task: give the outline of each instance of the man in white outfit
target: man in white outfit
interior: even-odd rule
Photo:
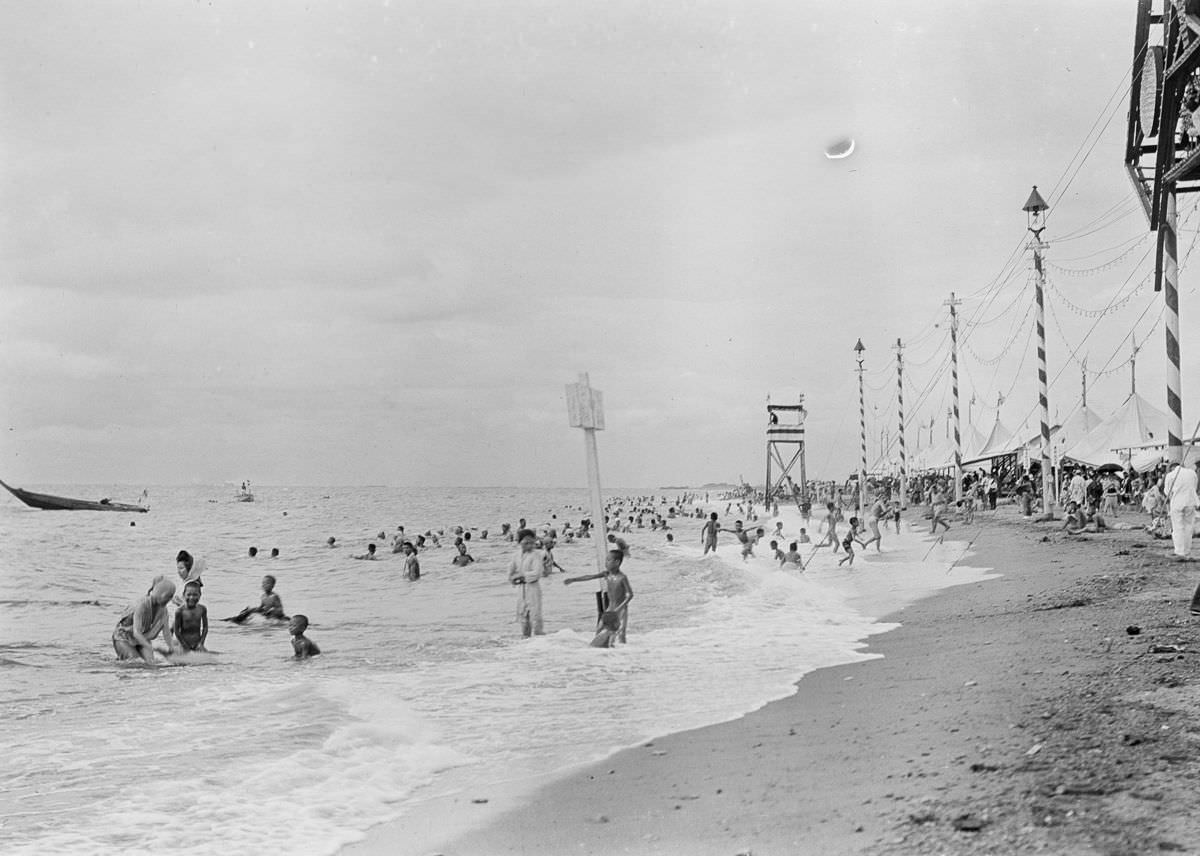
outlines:
[[[1164,491],[1168,500],[1172,527],[1172,538],[1176,557],[1182,560],[1190,559],[1196,509],[1200,501],[1197,495],[1197,473],[1193,468],[1176,463],[1165,477]]]

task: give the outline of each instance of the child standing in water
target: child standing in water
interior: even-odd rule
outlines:
[[[744,529],[742,520],[736,520],[734,529],[722,529],[720,530],[734,535],[742,545],[742,555],[743,561],[747,561],[748,557],[753,555],[753,542],[751,538],[751,534]]]
[[[292,644],[294,652],[294,659],[308,659],[321,653],[319,647],[304,635],[310,623],[304,614],[297,614],[290,619],[289,626],[289,631],[292,637]]]
[[[201,589],[197,580],[186,584],[184,588],[184,605],[177,610],[174,617],[173,631],[179,647],[183,651],[206,651],[204,645],[209,629],[207,607],[199,604]]]
[[[540,579],[544,570],[544,558],[540,550],[535,549],[536,535],[530,530],[521,528],[516,535],[521,549],[511,563],[508,576],[510,582],[519,589],[516,612],[517,618],[522,628],[522,635],[527,638],[533,635],[544,635]]]
[[[405,557],[404,572],[405,580],[414,581],[420,579],[420,566],[415,547],[410,542],[406,541],[401,545]]]
[[[846,555],[839,560],[838,565],[840,567],[844,564],[848,564],[852,566],[855,554],[853,548],[854,541],[853,534],[853,528],[844,538],[841,543]]]
[[[710,550],[715,553],[717,546],[717,534],[720,530],[718,522],[718,516],[716,512],[712,512],[702,528],[701,537],[702,544],[704,545],[703,555],[707,555]]]
[[[625,554],[621,549],[614,549],[607,553],[605,571],[600,573],[563,579],[565,584],[604,578],[606,582],[606,589],[602,601],[603,609],[598,618],[598,631],[602,630],[606,616],[615,615],[619,623],[616,630],[618,639],[622,643],[626,642],[628,619],[628,607],[633,597],[633,590],[627,576],[622,572],[621,567]]]

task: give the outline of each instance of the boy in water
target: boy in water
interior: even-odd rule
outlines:
[[[736,520],[734,529],[722,529],[720,530],[734,535],[742,545],[742,555],[743,561],[747,561],[748,557],[753,556],[753,548],[754,544],[750,533],[744,529],[742,520]]]
[[[277,580],[271,575],[264,575],[261,586],[263,591],[259,606],[245,608],[237,615],[227,620],[242,624],[250,615],[257,613],[272,619],[287,620],[288,616],[284,613],[280,597],[273,591]]]
[[[207,607],[199,604],[202,589],[197,581],[191,581],[184,586],[184,606],[175,611],[173,632],[181,651],[206,651],[204,645],[209,629]]]
[[[798,568],[804,571],[804,562],[798,550],[798,542],[794,541],[790,543],[788,552],[784,554],[781,553],[780,564],[781,568]]]
[[[420,565],[417,556],[416,549],[411,542],[405,541],[402,545],[402,551],[405,555],[404,574],[404,578],[410,581],[414,581],[420,579]]]
[[[716,512],[712,512],[709,518],[702,527],[701,536],[701,540],[704,547],[703,555],[707,555],[710,550],[715,553],[717,546],[717,534],[720,530],[718,522],[718,516]]]
[[[358,560],[373,560],[377,559],[376,550],[376,545],[373,543],[368,543],[367,553],[352,556],[351,558]]]
[[[805,544],[811,544],[811,539],[807,532],[806,528],[800,528],[800,534],[798,539],[798,543]]]
[[[847,563],[852,566],[855,554],[854,555],[853,545],[855,541],[854,536],[853,523],[856,518],[851,518],[852,527],[841,543],[846,555],[841,558],[838,563],[839,567]]]
[[[621,567],[625,554],[621,549],[614,549],[607,553],[605,571],[600,573],[563,579],[565,584],[604,578],[606,582],[606,591],[602,600],[603,608],[598,618],[598,630],[602,627],[606,616],[612,614],[616,615],[618,620],[617,635],[620,642],[626,642],[628,619],[628,606],[634,595],[632,587],[626,575],[622,572]]]
[[[292,644],[294,652],[294,659],[308,659],[321,653],[319,647],[304,635],[310,623],[304,614],[297,614],[290,619],[289,626],[289,631],[292,637]]]
[[[773,559],[780,562],[782,564],[785,560],[785,555],[779,547],[778,542],[779,541],[773,540],[770,543]]]

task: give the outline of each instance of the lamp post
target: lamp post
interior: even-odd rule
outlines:
[[[1045,337],[1044,292],[1045,278],[1042,253],[1048,246],[1040,239],[1045,227],[1044,215],[1049,207],[1034,185],[1032,191],[1023,209],[1027,214],[1027,227],[1032,237],[1030,246],[1033,251],[1035,271],[1036,320],[1039,390],[1039,401],[1041,414],[1040,427],[1040,459],[1043,501],[1043,512],[1046,518],[1052,519],[1055,498],[1050,458],[1050,432],[1047,363]]]
[[[861,463],[858,482],[858,507],[860,515],[865,507],[865,501],[866,495],[865,488],[867,464],[867,450],[864,391],[863,369],[863,354],[865,347],[859,338],[854,348],[856,352],[860,407]]]

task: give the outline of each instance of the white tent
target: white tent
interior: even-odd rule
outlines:
[[[1013,433],[1004,426],[998,414],[988,435],[969,457],[964,455],[964,463],[973,463],[1011,453],[1020,447],[1020,443],[1012,443]]]
[[[1059,428],[1055,445],[1060,446],[1060,450],[1064,450],[1073,446],[1097,427],[1102,421],[1101,417],[1085,404],[1073,410]]]
[[[1107,464],[1116,464],[1124,467],[1129,463],[1131,450],[1159,441],[1165,442],[1167,420],[1165,414],[1136,393],[1132,393],[1124,403],[1085,436],[1064,450],[1063,456],[1093,467],[1098,467]]]
[[[954,467],[955,447],[953,437],[943,439],[932,445],[918,451],[911,467],[914,472],[949,469]],[[967,426],[961,437],[962,449],[962,462],[965,464],[974,458],[986,442],[986,438],[973,426]]]

